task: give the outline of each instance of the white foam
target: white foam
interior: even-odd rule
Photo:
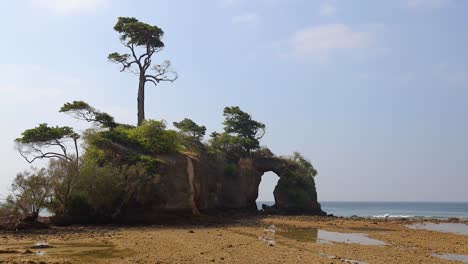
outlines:
[[[380,215],[375,215],[371,217],[373,218],[410,218],[415,216],[407,215],[393,215],[386,213],[388,214]]]

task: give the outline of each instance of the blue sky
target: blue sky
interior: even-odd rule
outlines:
[[[5,192],[16,173],[29,167],[15,151],[13,141],[23,130],[44,122],[61,125],[72,124],[80,127],[79,123],[56,112],[65,101],[80,99],[114,115],[118,121],[136,123],[136,100],[137,80],[132,74],[122,73],[106,59],[108,53],[123,50],[112,28],[118,16],[134,16],[145,22],[157,25],[165,31],[165,50],[157,55],[156,60],[170,59],[181,77],[175,82],[147,88],[147,118],[166,119],[170,123],[189,117],[212,130],[221,130],[222,110],[227,105],[237,105],[268,125],[263,143],[281,156],[300,151],[311,160],[320,173],[316,178],[320,200],[397,201],[468,201],[468,121],[468,30],[468,1],[446,0],[361,0],[357,1],[333,0],[212,0],[198,1],[166,0],[18,0],[0,2],[0,29],[3,35],[0,48],[3,52],[0,64],[0,120],[3,125],[0,134],[0,190]],[[277,176],[267,175],[261,183],[260,200],[271,200]]]

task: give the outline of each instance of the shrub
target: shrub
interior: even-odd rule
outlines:
[[[12,194],[10,203],[14,203],[14,204],[24,216],[28,215],[35,219],[38,217],[40,210],[46,207],[52,195],[52,188],[50,178],[47,174],[47,170],[43,169],[38,170],[34,168],[31,172],[27,171],[17,174],[17,175],[12,184]]]

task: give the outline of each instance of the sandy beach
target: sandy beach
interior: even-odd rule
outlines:
[[[417,220],[383,220],[365,219],[275,216],[273,217],[256,217],[228,221],[221,220],[207,224],[199,224],[160,225],[133,227],[117,227],[113,226],[97,227],[56,227],[46,230],[25,232],[3,233],[0,237],[0,263],[231,263],[456,263],[436,256],[446,254],[468,255],[468,235],[408,228]]]

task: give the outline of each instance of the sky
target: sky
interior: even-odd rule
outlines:
[[[187,117],[208,127],[208,133],[222,130],[222,111],[225,106],[238,106],[267,125],[267,132],[261,143],[279,155],[289,155],[298,150],[311,160],[319,173],[316,178],[319,201],[468,201],[468,30],[468,1],[452,0],[207,0],[200,1],[159,0],[0,0],[0,31],[2,35],[0,69],[0,161],[0,192],[6,194],[15,174],[30,167],[16,152],[13,141],[24,130],[45,122],[51,125],[71,125],[83,129],[81,124],[57,112],[64,101],[83,100],[99,109],[114,115],[119,122],[136,123],[137,77],[129,73],[120,73],[118,67],[106,61],[110,51],[126,52],[112,28],[119,16],[133,16],[142,21],[161,27],[164,31],[165,49],[156,55],[155,61],[170,60],[179,74],[178,81],[146,89],[146,117],[153,119],[165,119],[169,124]],[[264,175],[261,185],[259,200],[273,200],[272,192],[278,178],[273,174]]]

